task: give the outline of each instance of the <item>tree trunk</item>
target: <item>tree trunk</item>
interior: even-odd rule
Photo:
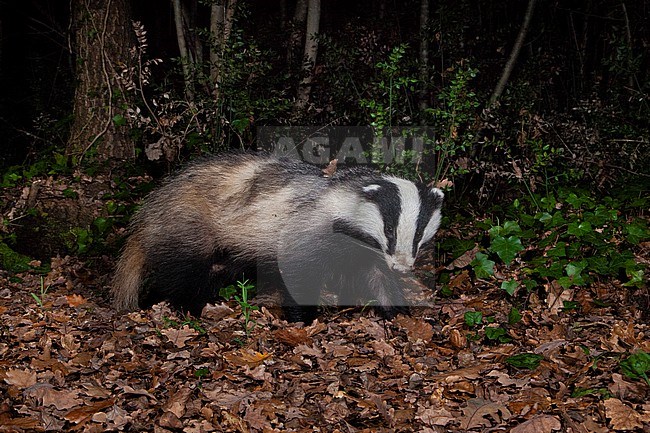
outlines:
[[[297,0],[293,18],[291,22],[291,31],[287,49],[287,63],[290,67],[293,62],[295,52],[300,45],[302,30],[304,27],[307,16],[307,0]]]
[[[623,12],[625,24],[627,45],[628,47],[627,58],[628,62],[631,62],[633,57],[632,55],[633,43],[631,32],[629,17],[627,11],[625,3],[621,3],[621,5]],[[635,92],[634,88],[635,78],[632,66],[631,64],[628,64],[628,92]]]
[[[222,3],[214,3],[211,5],[210,26],[212,41],[210,45],[210,76],[215,100],[219,100],[221,78],[222,60],[223,52],[230,37],[232,30],[235,12],[237,4],[237,0],[222,0]]]
[[[309,100],[315,67],[317,58],[318,46],[318,37],[320,18],[320,13],[321,5],[320,0],[309,0],[308,5],[307,22],[303,63],[303,79],[299,85],[297,101],[295,107],[297,113],[304,110]]]
[[[528,31],[535,5],[537,0],[529,0],[528,5],[523,22],[516,40],[509,58],[505,66],[499,81],[490,99],[490,105],[493,105],[500,97],[509,79]]]
[[[133,35],[131,31],[131,12],[128,0],[72,0],[72,13],[76,62],[77,67],[76,74],[77,82],[75,91],[73,112],[74,119],[66,151],[75,163],[80,163],[92,151],[98,161],[130,159],[135,157],[134,144],[124,124],[123,110],[120,106],[120,97],[125,93],[117,79],[119,73],[130,61],[129,48],[134,45]]]
[[[429,64],[429,36],[428,32],[429,28],[429,0],[421,0],[420,17],[420,46],[419,55],[420,59],[419,72],[420,85],[419,98],[419,109],[423,111],[428,107]]]
[[[192,86],[193,81],[191,75],[192,73],[190,65],[193,63],[187,46],[188,37],[185,31],[183,7],[180,0],[173,0],[174,19],[177,41],[183,73],[185,96],[188,101],[194,101],[194,92]]]

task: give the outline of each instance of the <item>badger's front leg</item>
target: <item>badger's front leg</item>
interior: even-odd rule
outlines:
[[[374,307],[384,318],[390,319],[401,313],[408,313],[408,306],[403,289],[404,285],[399,274],[390,270],[383,262],[368,263],[362,268],[356,270],[355,274],[339,287],[339,305]]]

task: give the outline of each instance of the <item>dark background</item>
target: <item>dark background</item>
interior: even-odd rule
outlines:
[[[635,139],[648,136],[648,58],[650,2],[593,1],[538,1],[529,32],[498,110],[502,125],[486,135],[509,142],[516,139],[515,132],[523,112],[542,115],[552,123],[559,118],[597,128],[601,146],[610,147],[603,139]],[[425,97],[430,108],[442,103],[437,96],[450,84],[450,70],[466,63],[479,71],[470,84],[482,105],[476,111],[478,118],[503,69],[520,26],[528,3],[521,0],[461,2],[448,0],[430,3],[429,30],[424,36],[419,33],[420,1],[327,1],[322,4],[320,33],[330,39],[320,45],[317,66],[321,68],[312,91],[313,110],[291,120],[298,124],[368,124],[367,112],[360,110],[350,89],[372,81],[376,62],[384,58],[391,48],[403,43],[408,47],[402,71],[416,76],[418,47],[422,36],[430,39],[429,76]],[[0,133],[2,149],[1,166],[33,162],[44,152],[65,147],[68,138],[78,63],[75,52],[70,2],[51,0],[28,0],[0,2]],[[259,86],[259,93],[272,89],[293,98],[300,76],[300,59],[287,63],[286,50],[295,3],[291,1],[249,1],[239,3],[245,12],[237,16],[235,25],[244,41],[254,41],[271,67],[250,86]],[[150,0],[130,2],[132,18],[143,23],[148,34],[149,56],[165,60],[154,72],[155,85],[179,90],[182,80],[176,59],[178,52],[171,2]],[[364,34],[373,36],[376,57],[360,63],[354,51]],[[289,113],[278,110],[263,113],[256,107],[256,124],[285,124]],[[191,1],[196,27],[207,27],[209,19],[207,6]],[[427,123],[427,119],[412,108],[411,122]],[[486,134],[484,126],[469,122],[466,128]],[[417,104],[415,92],[406,96],[411,107]],[[348,77],[346,83],[337,85],[338,77]],[[598,116],[586,119],[584,113]]]

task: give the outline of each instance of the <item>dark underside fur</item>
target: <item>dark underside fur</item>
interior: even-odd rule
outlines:
[[[378,311],[383,316],[389,318],[400,312],[405,312],[403,293],[399,274],[389,269],[380,253],[368,250],[368,246],[348,236],[333,234],[326,241],[306,238],[300,241],[305,245],[294,245],[297,249],[302,251],[311,246],[313,254],[294,256],[289,251],[278,259],[281,263],[282,273],[276,263],[264,263],[236,260],[227,252],[222,251],[203,258],[189,251],[183,251],[183,247],[176,243],[162,241],[155,253],[150,255],[146,266],[143,292],[140,299],[140,308],[147,308],[156,303],[165,300],[182,310],[198,316],[207,302],[214,301],[218,296],[218,290],[244,277],[255,280],[257,288],[280,290],[283,300],[283,308],[287,320],[309,322],[315,318],[321,292],[317,288],[326,288],[338,296],[340,306],[366,305],[371,308],[377,301],[376,296],[381,292],[390,300],[389,305],[380,307]]]

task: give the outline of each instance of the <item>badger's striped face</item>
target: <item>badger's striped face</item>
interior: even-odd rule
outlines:
[[[389,266],[398,271],[405,272],[412,268],[420,247],[434,236],[440,224],[443,193],[436,188],[428,188],[400,178],[386,176],[362,187],[362,195],[364,200],[358,203],[351,215],[346,215],[345,227],[343,231],[382,251]]]

